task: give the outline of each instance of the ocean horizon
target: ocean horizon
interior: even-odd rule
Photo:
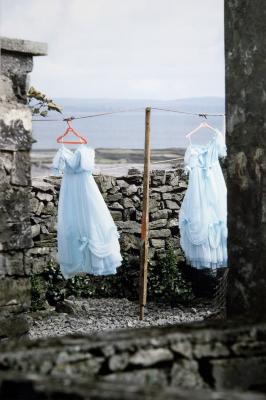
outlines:
[[[168,101],[156,100],[100,99],[53,99],[57,104],[63,107],[63,115],[53,112],[46,118],[36,116],[32,119],[41,119],[42,121],[33,121],[33,137],[36,141],[33,145],[33,150],[54,150],[60,146],[56,141],[57,137],[63,133],[67,124],[60,119],[70,116],[81,117],[93,114],[140,108],[141,110],[114,114],[84,119],[74,120],[72,123],[74,128],[82,135],[86,137],[90,146],[94,148],[121,148],[140,149],[144,147],[145,120],[145,107],[147,106],[177,110],[196,113],[224,113],[224,97],[203,97]],[[187,148],[188,141],[185,135],[200,124],[205,119],[197,116],[174,113],[163,111],[152,110],[151,117],[151,147],[155,149],[166,148]],[[223,117],[209,117],[207,121],[210,125],[221,130],[223,125]],[[192,139],[197,143],[203,144],[212,133],[206,129]],[[61,121],[49,121],[49,119],[58,119]]]

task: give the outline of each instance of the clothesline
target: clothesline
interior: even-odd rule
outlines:
[[[59,119],[34,119],[31,121],[36,122],[62,122],[83,119],[97,117],[115,114],[120,113],[132,112],[137,111],[143,111],[146,109],[142,107],[141,108],[139,107],[140,108],[125,109],[121,109],[116,111],[104,112],[77,117],[73,116],[68,117]],[[223,117],[226,115],[222,113],[214,113],[190,112],[179,110],[168,109],[153,107],[151,107],[151,110],[159,111],[163,111],[176,113],[201,117],[207,119],[207,117]]]

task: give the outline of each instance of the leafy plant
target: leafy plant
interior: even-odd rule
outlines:
[[[43,309],[46,307],[46,301],[47,283],[43,277],[39,275],[32,275],[31,278],[31,309],[34,311],[38,310]]]
[[[32,280],[32,308],[36,310],[43,308],[46,301],[53,306],[68,296],[73,296],[77,298],[109,298],[107,297],[121,298],[125,297],[131,300],[137,300],[139,287],[139,258],[135,256],[124,255],[122,265],[118,270],[116,275],[106,276],[95,276],[86,274],[78,275],[66,281],[61,274],[59,266],[54,262],[50,262],[41,275],[33,275]],[[154,265],[149,267],[148,288],[148,296],[149,300],[173,305],[188,302],[194,298],[190,283],[184,277],[173,249],[169,249],[164,259]]]
[[[33,115],[39,115],[43,117],[47,116],[49,111],[55,111],[60,113],[62,112],[62,108],[56,104],[53,100],[49,98],[44,94],[33,87],[30,87],[30,88],[27,94],[28,102],[28,106],[29,106],[31,110]]]
[[[182,272],[177,262],[177,258],[172,247],[166,252],[166,256],[162,259],[160,263],[156,263],[155,265],[150,267],[148,281],[148,291],[150,299],[156,301],[169,303],[172,305],[176,305],[178,303],[183,303],[191,301],[194,297],[191,285],[187,280],[183,277]]]

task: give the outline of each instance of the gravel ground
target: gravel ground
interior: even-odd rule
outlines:
[[[159,326],[173,325],[179,323],[187,323],[195,321],[201,321],[209,317],[213,313],[209,304],[201,304],[196,306],[186,307],[180,306],[173,308],[169,306],[149,303],[146,307],[144,320],[140,321],[138,318],[139,307],[137,302],[132,302],[126,299],[82,299],[76,300],[72,299],[68,299],[56,309],[60,312],[57,312],[54,308],[29,314],[29,318],[32,322],[32,326],[28,336],[31,339],[53,336],[61,336],[69,334],[85,334],[110,330],[138,327]]]

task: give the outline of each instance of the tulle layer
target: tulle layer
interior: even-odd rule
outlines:
[[[213,224],[209,224],[209,233],[205,239],[201,244],[194,244],[190,239],[189,232],[189,228],[182,229],[182,233],[180,243],[183,250],[185,252],[187,263],[196,268],[201,269],[206,268],[210,268],[214,269],[222,267],[227,267],[227,231],[226,227],[224,223],[220,221],[220,223],[217,223],[214,231]]]
[[[68,279],[72,277],[81,272],[89,274],[98,275],[111,275],[116,274],[118,268],[121,264],[122,258],[120,253],[114,253],[104,258],[98,257],[90,251],[86,252],[85,262],[84,260],[79,264],[65,264],[61,262],[60,266],[61,272],[65,279]]]

